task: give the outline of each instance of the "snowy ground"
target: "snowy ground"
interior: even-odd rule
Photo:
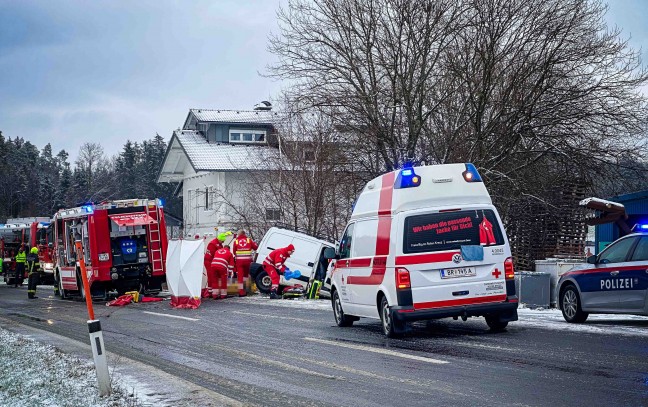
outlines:
[[[16,407],[49,406],[67,406],[110,407],[140,406],[145,405],[143,400],[122,384],[123,378],[112,373],[113,393],[110,397],[99,397],[96,387],[96,378],[93,364],[68,355],[49,345],[43,345],[24,336],[0,328],[0,397],[0,405]]]
[[[519,320],[509,326],[524,326],[563,331],[596,333],[617,335],[648,336],[648,317],[631,315],[590,315],[585,324],[570,324],[565,321],[560,310],[556,309],[529,309],[522,305],[518,310]],[[242,298],[228,299],[245,303],[283,307],[299,308],[310,310],[321,310],[333,313],[330,300],[323,300],[291,299],[271,300],[266,296],[256,295]]]

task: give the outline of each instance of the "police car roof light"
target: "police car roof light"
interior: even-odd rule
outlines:
[[[417,175],[412,167],[404,168],[398,172],[394,185],[394,189],[402,189],[407,188],[416,187],[420,186],[421,181],[421,177]]]
[[[466,182],[483,182],[481,177],[474,164],[470,163],[466,163],[465,165],[466,169],[462,174]]]

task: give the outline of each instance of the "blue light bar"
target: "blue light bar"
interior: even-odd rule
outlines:
[[[92,205],[85,205],[81,207],[83,212],[90,214],[92,214],[94,211],[94,209]]]
[[[648,224],[642,224],[638,226],[639,229],[644,230],[648,230]]]
[[[466,169],[462,174],[466,182],[483,182],[481,177],[476,168],[472,163],[466,163],[465,165]]]
[[[420,186],[421,181],[421,177],[417,175],[411,167],[409,168],[405,168],[400,171],[397,176],[394,185],[394,189],[402,189],[407,188],[416,187]]]

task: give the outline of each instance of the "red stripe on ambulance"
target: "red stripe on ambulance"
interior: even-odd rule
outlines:
[[[454,252],[432,253],[421,254],[419,255],[411,255],[397,256],[395,259],[395,266],[413,265],[426,264],[432,263],[447,262],[452,261],[454,255],[461,253],[456,251]]]
[[[374,258],[372,271],[370,275],[365,277],[351,276],[347,277],[347,284],[364,285],[378,285],[382,283],[386,270],[386,257],[389,253],[392,217],[391,219],[391,212],[393,193],[393,188],[396,172],[391,172],[383,175],[379,203],[378,214],[379,214],[376,243],[376,258]],[[378,256],[384,256],[385,260],[378,259]]]
[[[414,306],[415,310],[460,306],[465,305],[480,304],[485,303],[506,301],[507,295],[503,293],[502,295],[498,295],[470,298],[451,300],[442,301],[438,301],[419,303],[415,303]]]

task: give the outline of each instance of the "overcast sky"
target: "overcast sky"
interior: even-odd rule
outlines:
[[[270,31],[276,31],[275,11],[281,0],[86,1],[0,0],[0,129],[6,137],[23,137],[41,147],[50,141],[55,151],[66,149],[74,157],[80,144],[86,141],[99,141],[110,155],[118,152],[127,139],[139,141],[153,137],[157,132],[168,140],[172,131],[182,125],[189,108],[250,109],[256,103],[277,94],[281,84],[258,75],[273,58],[266,52],[266,40]],[[644,61],[648,62],[648,2],[640,0],[613,0],[610,5],[609,21],[623,29],[625,37],[632,35],[631,45],[643,48]]]

